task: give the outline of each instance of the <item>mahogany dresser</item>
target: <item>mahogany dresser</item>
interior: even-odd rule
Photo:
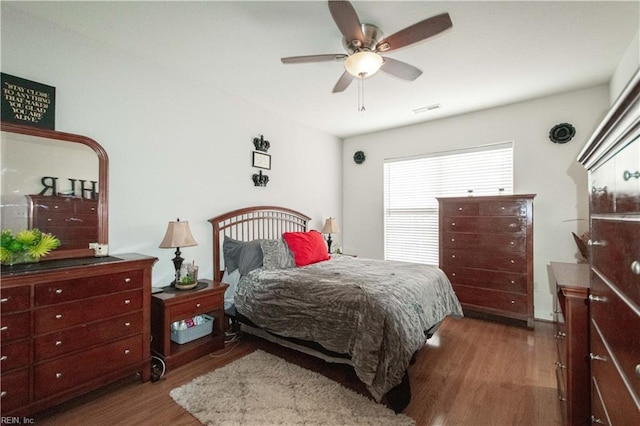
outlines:
[[[1,378],[0,387],[2,416],[29,416],[52,406],[130,375],[140,374],[142,381],[150,379],[150,299],[152,266],[157,259],[132,253],[98,258],[83,258],[45,261],[35,264],[16,265],[2,269],[0,288],[1,314]]]
[[[638,71],[583,149],[578,159],[588,170],[590,214],[590,230],[589,253],[591,270],[590,291],[591,420],[593,424],[620,425],[640,425],[640,71]]]
[[[564,425],[579,426],[589,424],[590,411],[589,396],[589,323],[588,319],[589,313],[588,299],[589,291],[589,265],[585,263],[579,264],[573,263],[551,262],[551,269],[556,288],[556,305],[554,310],[555,328],[555,336],[557,344],[557,351],[556,372],[558,387],[558,392]]]
[[[534,321],[533,298],[533,199],[535,195],[511,195],[438,198],[439,206],[439,265],[449,278],[465,312],[472,312],[518,320],[531,329]]]

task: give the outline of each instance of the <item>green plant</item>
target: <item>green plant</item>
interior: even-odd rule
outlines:
[[[48,254],[53,250],[60,246],[60,240],[52,234],[42,232],[36,228],[20,231],[14,235],[11,230],[3,230],[0,236],[0,262],[8,264],[19,263],[24,262],[26,256],[36,261]]]
[[[195,281],[193,277],[189,274],[186,275],[180,279],[180,284],[184,285],[193,284]]]

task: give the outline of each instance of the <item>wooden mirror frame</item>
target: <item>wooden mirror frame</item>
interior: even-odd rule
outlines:
[[[34,136],[42,138],[86,145],[94,151],[98,158],[98,207],[97,211],[98,219],[98,239],[97,243],[105,245],[108,244],[108,155],[102,146],[94,140],[84,136],[80,135],[20,125],[4,122],[0,123],[0,130],[6,132]],[[95,250],[87,248],[85,249],[58,249],[53,251],[41,260],[45,261],[49,260],[70,258],[89,257],[95,256]]]

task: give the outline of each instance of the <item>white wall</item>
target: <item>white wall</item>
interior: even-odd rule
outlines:
[[[537,194],[534,200],[534,260],[535,314],[537,318],[551,320],[553,301],[546,265],[551,261],[577,262],[580,257],[570,232],[582,233],[588,229],[588,196],[586,172],[576,160],[577,155],[608,109],[608,86],[597,87],[548,97],[392,130],[349,138],[343,143],[343,244],[345,252],[367,257],[384,258],[383,203],[383,159],[444,151],[507,141],[514,141],[514,192],[524,194],[530,193]],[[565,144],[553,144],[548,138],[550,127],[563,122],[571,123],[578,131],[573,140]],[[357,149],[365,151],[366,161],[361,165],[356,165],[351,157]]]
[[[610,81],[610,104],[612,105],[623,90],[632,77],[638,70],[640,66],[640,30],[631,41],[627,49],[621,59]]]
[[[189,221],[193,235],[199,246],[182,249],[183,257],[200,265],[203,277],[212,276],[211,227],[207,219],[235,208],[263,204],[284,206],[298,210],[312,217],[311,228],[320,229],[325,218],[331,216],[341,218],[341,141],[337,138],[275,115],[254,105],[248,100],[233,97],[205,82],[194,81],[185,75],[176,75],[156,64],[111,48],[3,5],[1,26],[2,72],[56,87],[56,129],[88,136],[101,144],[109,154],[110,176],[109,231],[110,253],[137,252],[158,257],[153,274],[154,285],[166,285],[173,275],[173,250],[158,248],[168,222],[177,218]],[[254,187],[250,177],[258,170],[251,168],[252,139],[261,135],[271,142],[272,170],[267,172],[271,180],[266,188]],[[215,70],[211,70],[211,79],[215,82]]]

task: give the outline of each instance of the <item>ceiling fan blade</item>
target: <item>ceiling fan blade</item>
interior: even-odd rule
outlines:
[[[344,91],[350,84],[354,77],[346,71],[341,75],[341,76],[335,85],[332,91],[332,93],[336,93]]]
[[[453,26],[448,12],[443,14],[428,18],[391,35],[380,41],[376,46],[376,51],[386,52],[404,47],[433,36]]]
[[[343,60],[349,56],[345,54],[321,54],[319,55],[313,55],[301,56],[289,57],[281,58],[281,63],[285,64],[312,63],[319,62],[338,61]]]
[[[418,78],[422,74],[421,70],[407,63],[390,58],[384,56],[384,62],[381,68],[381,70],[395,76],[405,80],[412,81]]]
[[[337,26],[348,42],[356,40],[364,41],[364,34],[362,33],[361,24],[357,14],[351,3],[347,1],[336,1],[330,0],[328,4],[331,14]]]

